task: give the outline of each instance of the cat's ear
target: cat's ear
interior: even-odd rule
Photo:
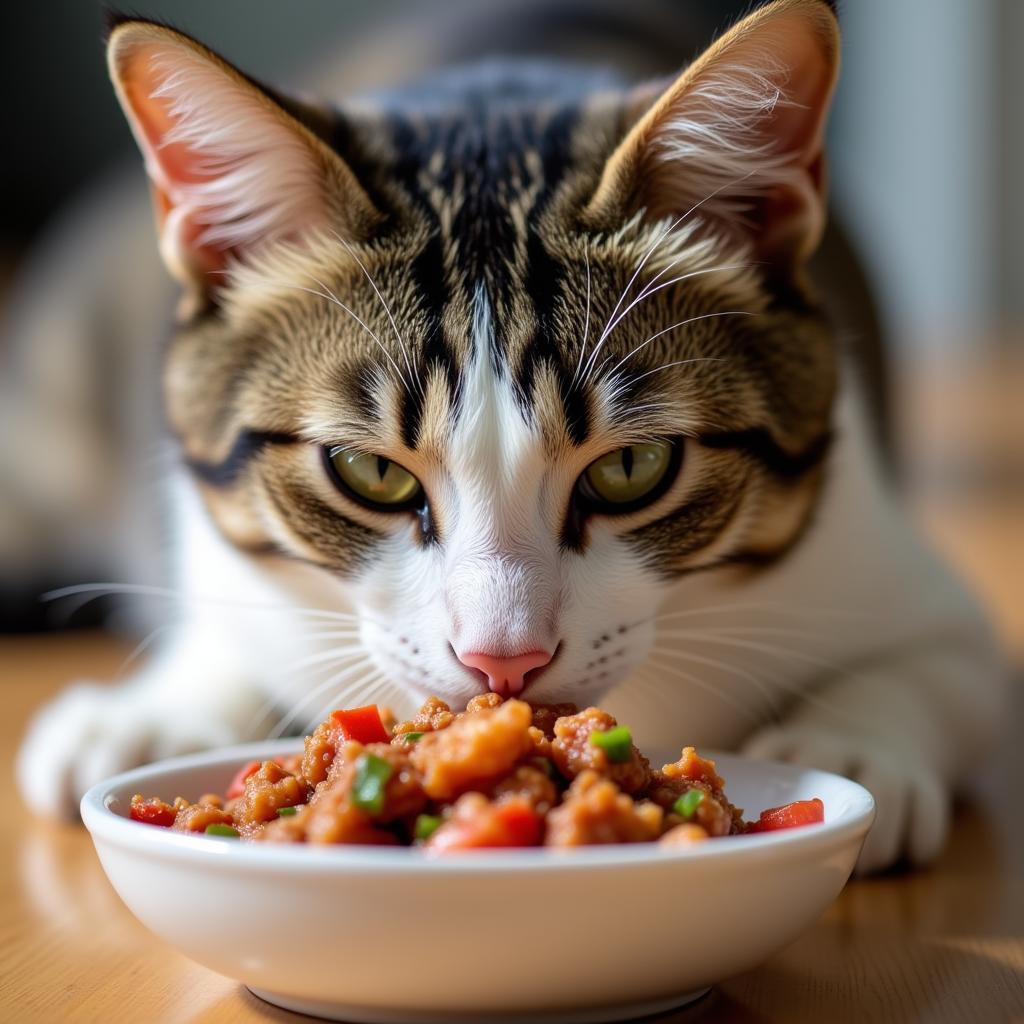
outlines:
[[[605,166],[600,183],[584,214],[589,223],[604,224],[640,211],[652,219],[683,217],[696,207],[715,233],[740,235],[751,241],[760,259],[791,267],[806,258],[817,244],[824,226],[824,123],[838,72],[839,42],[837,21],[825,0],[775,0],[743,20],[721,38],[666,89],[640,89],[632,98],[629,115],[632,126]]]
[[[380,216],[344,161],[309,127],[225,61],[189,37],[160,25],[131,19],[114,27],[108,41],[108,61],[113,84],[142,154],[151,183],[161,254],[171,273],[187,288],[186,301],[193,309],[204,304],[220,282],[217,275],[232,259],[241,259],[269,241],[298,238],[311,231],[331,229],[353,240],[368,232]]]

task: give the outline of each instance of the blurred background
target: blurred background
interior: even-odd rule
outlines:
[[[831,177],[834,205],[861,252],[890,349],[893,415],[905,490],[915,516],[989,603],[1002,638],[1024,657],[1024,247],[1018,244],[1024,220],[1024,118],[1019,113],[1024,95],[1024,5],[1014,0],[851,0],[839,6],[844,33],[844,69],[831,130]],[[109,603],[72,611],[38,601],[43,589],[91,579],[143,583],[160,580],[160,436],[135,427],[154,420],[157,386],[154,362],[173,296],[157,263],[142,167],[105,75],[101,7],[90,0],[52,0],[44,5],[0,5],[6,157],[0,164],[0,631],[15,632],[111,622]],[[634,3],[435,0],[306,0],[300,5],[264,0],[134,0],[131,11],[167,21],[195,35],[255,76],[285,87],[340,93],[395,82],[447,60],[520,52],[612,61],[633,77],[669,72],[686,61],[751,4],[711,0],[649,0]]]

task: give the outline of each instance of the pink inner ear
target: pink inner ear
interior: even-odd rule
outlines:
[[[150,179],[162,249],[174,251],[179,256],[186,253],[194,269],[205,272],[223,269],[232,251],[228,248],[202,243],[198,239],[208,227],[196,218],[194,209],[185,201],[182,186],[209,182],[213,175],[202,170],[204,157],[201,151],[168,138],[177,126],[172,114],[173,100],[167,95],[157,95],[166,75],[159,72],[162,49],[155,45],[137,47],[130,56],[123,80],[130,107],[129,115],[136,130]]]
[[[822,39],[809,29],[806,19],[779,16],[763,42],[759,41],[786,71],[778,85],[783,96],[763,125],[763,136],[778,153],[788,155],[795,173],[755,202],[755,220],[759,230],[756,247],[767,255],[787,254],[802,259],[816,243],[824,226],[824,130],[836,74],[835,55],[822,47]]]
[[[777,62],[782,73],[778,85],[785,101],[777,104],[765,126],[779,152],[793,154],[794,162],[805,168],[820,160],[825,122],[835,77],[834,55],[823,48],[821,40],[808,24],[806,18],[779,15],[773,21],[769,29],[756,37],[756,49],[749,59],[756,61],[758,51],[770,54]]]
[[[348,169],[331,163],[331,154],[310,133],[240,74],[188,39],[152,26],[130,26],[116,31],[111,41],[110,68],[153,185],[161,252],[171,272],[184,283],[205,293],[214,282],[208,272],[224,268],[232,256],[241,256],[270,241],[297,237],[328,224],[328,174],[333,188]],[[348,196],[354,217],[370,208],[351,178]]]

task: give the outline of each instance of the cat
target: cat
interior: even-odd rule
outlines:
[[[118,19],[107,43],[112,81],[148,169],[161,257],[182,291],[175,329],[164,356],[164,411],[182,456],[169,486],[185,620],[136,677],[118,689],[78,683],[37,715],[17,757],[25,799],[44,813],[69,816],[89,783],[149,759],[301,728],[333,706],[381,701],[403,713],[433,693],[455,706],[486,689],[535,701],[608,705],[645,746],[668,753],[685,741],[831,769],[859,779],[875,794],[879,815],[861,853],[860,871],[934,859],[948,834],[950,792],[992,736],[1000,715],[1002,673],[984,619],[965,590],[915,537],[886,481],[857,378],[805,270],[825,227],[823,131],[839,65],[838,23],[825,0],[774,0],[743,19],[672,80],[628,87],[583,67],[507,62],[455,69],[409,87],[322,108],[263,88],[186,34],[142,19]]]

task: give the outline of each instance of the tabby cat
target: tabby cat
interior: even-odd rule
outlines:
[[[135,679],[115,689],[79,684],[39,713],[19,755],[20,782],[34,806],[73,815],[79,793],[99,777],[156,757],[303,727],[331,706],[381,701],[402,712],[434,693],[456,706],[485,689],[545,702],[608,703],[648,749],[694,742],[833,769],[864,781],[878,800],[879,816],[861,857],[862,871],[935,857],[947,833],[950,789],[986,742],[999,715],[999,673],[986,628],[968,596],[916,539],[884,482],[855,377],[805,273],[824,226],[824,124],[838,69],[838,24],[824,0],[775,0],[731,29],[672,81],[629,87],[579,67],[503,62],[450,71],[417,86],[321,108],[264,89],[194,40],[163,25],[122,19],[109,35],[109,70],[149,174],[161,255],[183,293],[164,369],[166,416],[182,455],[173,485],[180,590],[193,598],[185,622]]]

